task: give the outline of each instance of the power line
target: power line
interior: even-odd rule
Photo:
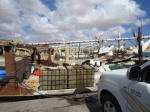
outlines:
[[[119,25],[118,27],[109,31],[108,31],[102,35],[100,35],[99,39],[97,39],[97,38],[96,36],[96,40],[99,40],[101,36],[102,37],[105,36],[111,33],[120,28]]]

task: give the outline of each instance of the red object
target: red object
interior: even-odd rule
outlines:
[[[33,74],[37,76],[41,75],[40,74],[40,70],[34,70]]]

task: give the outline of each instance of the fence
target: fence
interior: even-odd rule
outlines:
[[[81,87],[92,87],[94,84],[94,73],[93,69],[89,68],[91,67],[83,66],[68,66],[64,69],[53,69],[41,70],[40,73],[39,80],[40,86],[40,90],[50,90],[67,89]]]

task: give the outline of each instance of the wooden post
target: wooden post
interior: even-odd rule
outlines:
[[[5,54],[5,63],[6,71],[6,75],[5,79],[6,79],[10,78],[8,82],[7,81],[6,85],[2,86],[1,85],[0,96],[11,96],[16,95],[14,96],[19,95],[28,95],[32,94],[28,92],[26,88],[24,88],[20,87],[18,83],[20,82],[16,82],[17,80],[15,82],[15,77],[18,77],[20,80],[23,76],[23,72],[24,73],[26,72],[26,68],[28,68],[28,59],[26,58],[22,60],[16,62],[15,59],[15,58],[12,47],[11,42],[7,41],[5,41],[3,45],[4,46]],[[1,79],[2,81],[4,80],[2,79]]]
[[[4,43],[5,57],[5,63],[7,76],[14,76],[15,66],[14,55],[11,47],[11,43],[9,41],[5,41]]]
[[[68,50],[69,46],[66,42],[65,47],[65,62],[67,63],[69,59],[69,48]]]
[[[80,51],[80,42],[78,45],[78,57],[79,59]]]
[[[33,51],[34,57],[33,62],[36,63],[36,51],[37,53],[36,49],[37,51],[36,46],[34,49],[33,47]]]
[[[142,43],[142,34],[140,26],[138,30],[138,35],[137,39],[138,43],[138,51],[139,61],[139,65],[143,64],[143,57],[142,46],[141,41]]]

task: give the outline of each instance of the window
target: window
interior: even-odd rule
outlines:
[[[149,65],[142,70],[142,74],[145,75],[145,79],[144,77],[145,81],[145,82],[150,83],[150,65]]]

